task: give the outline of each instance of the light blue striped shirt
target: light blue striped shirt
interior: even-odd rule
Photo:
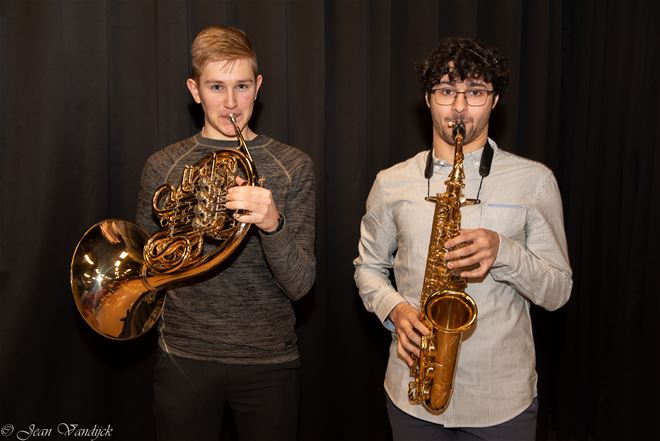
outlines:
[[[444,414],[433,416],[421,406],[408,403],[409,368],[397,355],[396,335],[393,331],[385,383],[386,392],[401,410],[418,418],[451,427],[486,427],[505,422],[525,410],[536,395],[535,353],[530,314],[530,301],[548,310],[554,310],[566,303],[570,296],[572,281],[563,223],[562,202],[553,173],[544,165],[501,150],[490,140],[494,153],[490,175],[484,179],[480,195],[481,204],[462,208],[461,228],[487,228],[500,234],[500,249],[490,272],[481,280],[468,280],[467,293],[477,302],[478,318],[475,325],[464,337],[457,365],[452,398]],[[389,330],[394,331],[388,315],[397,304],[406,302],[419,307],[435,204],[425,201],[428,181],[423,177],[428,150],[378,173],[367,201],[366,212],[362,220],[359,255],[355,260],[355,278],[363,303],[369,311],[374,312]],[[465,155],[465,197],[475,199],[481,178],[478,172],[482,149]],[[452,167],[448,162],[435,160],[430,194],[445,192],[446,179]],[[391,268],[394,272],[396,289],[388,277]]]

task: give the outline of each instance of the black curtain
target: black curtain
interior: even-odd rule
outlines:
[[[58,423],[112,428],[116,440],[154,440],[151,410],[151,372],[155,350],[154,332],[131,342],[111,342],[94,334],[80,319],[69,289],[69,263],[75,246],[87,228],[105,218],[133,219],[141,167],[151,152],[200,130],[200,115],[184,84],[190,70],[189,47],[193,36],[207,24],[230,24],[246,29],[256,47],[264,80],[253,128],[305,150],[316,162],[318,279],[311,293],[296,304],[303,371],[300,440],[389,440],[382,387],[389,337],[376,318],[362,308],[352,277],[360,220],[375,173],[429,146],[431,129],[414,68],[445,34],[472,35],[500,49],[512,64],[512,83],[492,116],[491,133],[501,147],[544,163],[554,170],[563,193],[565,221],[575,282],[572,298],[564,308],[552,314],[533,308],[540,396],[539,440],[657,440],[659,348],[656,236],[660,121],[658,6],[656,1],[588,0],[415,0],[215,0],[0,0],[0,430],[16,438],[16,430],[51,429],[55,439]]]

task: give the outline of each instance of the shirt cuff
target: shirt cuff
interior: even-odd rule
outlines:
[[[512,267],[512,262],[516,262],[519,257],[518,252],[519,244],[513,240],[500,235],[500,244],[496,258],[491,268],[491,272],[499,273],[506,272]]]
[[[395,291],[388,295],[383,300],[374,311],[381,321],[382,323],[389,331],[395,331],[393,322],[389,319],[389,315],[396,306],[401,303],[407,303],[405,299],[399,294]]]

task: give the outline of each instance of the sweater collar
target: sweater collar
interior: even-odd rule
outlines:
[[[195,135],[195,139],[199,145],[213,149],[217,149],[238,148],[240,145],[238,139],[234,140],[220,140],[203,137],[201,131]],[[254,139],[246,142],[246,144],[250,149],[262,147],[268,143],[268,138],[263,135],[259,135]]]

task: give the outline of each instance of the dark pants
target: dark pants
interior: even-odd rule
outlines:
[[[442,425],[429,422],[416,418],[398,409],[387,396],[387,408],[394,441],[432,441],[474,441],[478,440],[495,441],[533,441],[536,437],[536,424],[538,409],[538,401],[536,397],[530,406],[519,415],[508,421],[494,426],[474,428],[467,427],[457,428],[446,428]]]
[[[300,360],[283,364],[257,365],[236,365],[174,357],[161,351],[154,371],[154,408],[157,436],[158,441],[212,441],[218,441],[222,432],[223,418],[227,406],[234,419],[236,430],[241,441],[287,441],[296,439],[300,380]]]

